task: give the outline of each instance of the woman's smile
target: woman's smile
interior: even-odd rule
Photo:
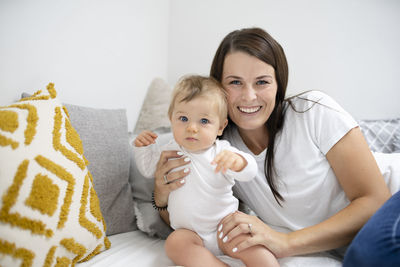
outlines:
[[[251,115],[255,113],[256,113],[261,110],[262,106],[239,106],[237,107],[239,111],[245,114],[247,114]]]

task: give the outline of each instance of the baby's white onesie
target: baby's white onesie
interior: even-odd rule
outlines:
[[[177,150],[182,152],[184,155],[192,160],[189,164],[175,170],[186,168],[190,168],[190,173],[185,179],[185,185],[178,189],[171,192],[169,196],[168,205],[168,209],[171,226],[174,229],[184,228],[196,232],[203,240],[205,247],[217,256],[222,254],[218,247],[217,240],[217,227],[221,220],[227,215],[236,211],[238,207],[238,201],[233,195],[232,188],[236,180],[241,181],[248,181],[254,178],[257,173],[257,164],[254,158],[249,154],[238,150],[230,145],[228,141],[222,140],[216,140],[213,146],[200,152],[189,152],[175,142],[175,140],[171,140],[169,143],[160,147],[157,143],[144,147],[134,147],[135,151],[135,158],[138,169],[145,177],[153,178],[161,152],[167,150]],[[214,172],[216,165],[210,165],[215,156],[223,150],[230,150],[243,156],[248,161],[246,166],[241,172],[236,172],[229,170],[224,174]]]

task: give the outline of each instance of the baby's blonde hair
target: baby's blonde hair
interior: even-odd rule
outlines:
[[[223,123],[227,117],[227,103],[226,94],[223,88],[219,82],[212,78],[198,75],[192,75],[188,76],[185,76],[179,80],[173,91],[168,113],[169,118],[171,119],[174,108],[177,101],[182,102],[188,102],[197,97],[206,97],[213,100],[218,107],[220,123]]]

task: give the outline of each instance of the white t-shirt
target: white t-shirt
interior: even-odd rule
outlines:
[[[295,98],[292,101],[298,113],[289,106],[286,111],[284,125],[281,131],[277,134],[275,142],[275,157],[274,162],[278,177],[274,176],[278,191],[284,199],[281,207],[275,200],[266,180],[264,168],[266,153],[266,149],[258,155],[254,155],[243,142],[236,127],[231,127],[224,133],[224,138],[230,141],[233,146],[254,156],[258,165],[258,173],[256,178],[246,183],[238,182],[234,188],[235,195],[245,202],[263,221],[275,229],[286,232],[293,231],[322,222],[345,207],[349,202],[334,173],[326,157],[327,152],[348,132],[357,125],[356,121],[331,98],[322,92],[312,91]]]
[[[191,230],[197,233],[203,240],[206,247],[215,255],[222,255],[217,243],[217,226],[225,216],[237,210],[238,206],[238,201],[233,195],[232,188],[236,181],[248,181],[254,178],[257,173],[257,164],[254,158],[247,153],[242,152],[230,145],[228,141],[224,140],[216,140],[213,146],[201,152],[189,152],[175,142],[175,140],[171,140],[170,142],[162,146],[156,144],[143,147],[135,147],[135,158],[138,169],[145,177],[152,178],[154,174],[161,152],[165,150],[177,150],[183,152],[184,156],[188,157],[192,160],[188,165],[175,169],[178,170],[186,167],[190,168],[190,172],[186,178],[185,185],[170,193],[168,201],[168,208],[171,227],[175,229],[183,228]],[[211,165],[212,160],[223,150],[230,150],[243,156],[248,161],[246,166],[241,172],[236,172],[229,170],[223,175],[221,172],[215,173],[215,165]]]

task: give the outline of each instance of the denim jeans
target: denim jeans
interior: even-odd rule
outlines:
[[[395,194],[378,210],[358,233],[350,245],[346,253],[343,263],[343,267],[357,267],[380,266],[378,267],[400,266],[400,191]]]

